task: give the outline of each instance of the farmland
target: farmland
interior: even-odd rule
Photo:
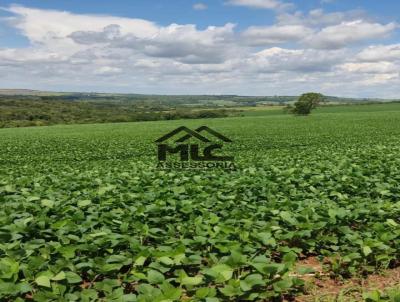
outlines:
[[[24,90],[7,90],[0,89],[0,128],[7,128],[37,126],[45,126],[61,124],[86,124],[147,121],[210,118],[233,116],[244,110],[257,114],[266,115],[266,109],[271,109],[271,113],[283,113],[279,109],[296,101],[297,96],[263,96],[257,97],[229,95],[156,95],[122,94],[80,93],[66,93]],[[366,104],[392,102],[400,102],[395,99],[362,99],[340,98],[325,95],[323,105],[352,104]]]
[[[308,117],[296,117],[272,110],[248,111],[241,117],[200,120],[181,120],[110,124],[62,125],[43,127],[0,129],[0,300],[9,301],[208,301],[278,301],[302,295],[305,284],[302,274],[313,274],[312,268],[298,267],[298,263],[312,257],[324,262],[324,272],[332,278],[347,278],[367,275],[398,266],[400,255],[400,103],[360,106],[340,106],[321,108]],[[156,139],[183,124],[192,129],[205,124],[234,140],[224,148],[236,157],[237,171],[164,171],[156,169]]]

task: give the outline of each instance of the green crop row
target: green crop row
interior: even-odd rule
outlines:
[[[299,269],[295,263],[313,255],[324,261],[326,270],[334,277],[366,274],[399,265],[400,255],[400,111],[381,111],[377,112],[319,113],[303,119],[284,115],[257,116],[199,121],[180,121],[50,127],[0,130],[0,301],[207,301],[270,301],[293,297],[302,292],[304,283],[302,275],[312,273],[312,269]],[[194,128],[205,123],[232,139],[233,143],[224,145],[225,151],[235,156],[237,171],[210,170],[206,171],[162,171],[156,169],[156,148],[154,140],[181,125]]]

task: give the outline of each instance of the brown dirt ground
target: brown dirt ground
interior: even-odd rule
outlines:
[[[383,290],[395,287],[400,285],[400,267],[386,270],[379,274],[372,274],[365,278],[353,278],[345,280],[336,280],[332,279],[324,272],[323,267],[316,257],[309,257],[309,258],[302,260],[298,263],[298,267],[312,267],[316,273],[307,275],[301,278],[306,281],[306,294],[296,297],[295,301],[299,302],[324,301],[337,301],[340,296],[343,299],[339,301],[362,301],[362,293],[374,290]],[[348,296],[349,300],[346,300],[346,295]]]

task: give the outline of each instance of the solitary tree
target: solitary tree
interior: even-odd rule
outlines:
[[[319,93],[306,93],[302,95],[301,95],[299,99],[295,102],[293,108],[291,109],[292,113],[296,114],[297,115],[309,115],[313,109],[315,109],[318,104],[322,101],[323,101],[323,95]]]

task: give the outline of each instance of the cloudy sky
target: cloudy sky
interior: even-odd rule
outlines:
[[[111,1],[81,0],[37,0],[15,1],[1,0],[0,5],[0,88],[24,88],[46,90],[149,93],[166,94],[230,94],[253,95],[295,95],[309,91],[317,91],[329,95],[367,97],[400,97],[400,0],[313,0],[307,1],[287,0],[115,0]]]

